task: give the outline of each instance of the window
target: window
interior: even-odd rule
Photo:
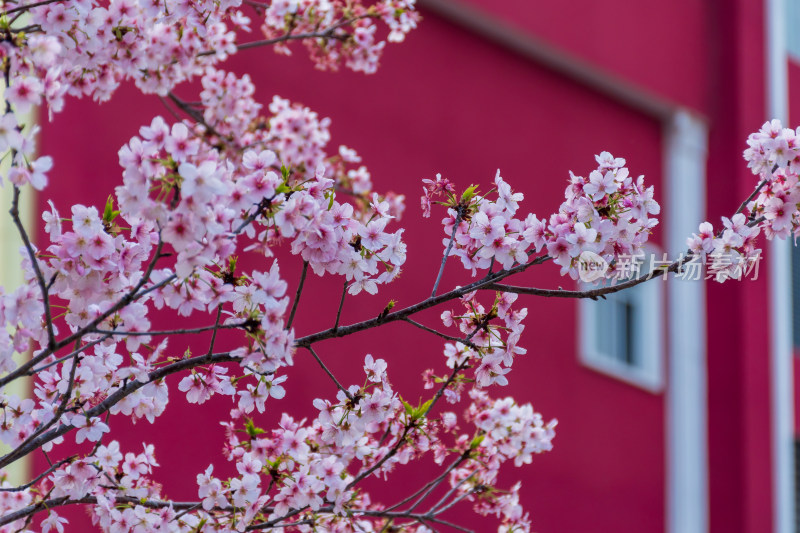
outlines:
[[[582,363],[596,370],[653,392],[661,391],[663,383],[662,371],[663,349],[663,284],[661,279],[655,279],[629,289],[607,295],[605,300],[601,299],[596,301],[585,299],[580,301],[580,355]]]
[[[800,0],[787,0],[785,5],[786,9],[786,15],[785,19],[786,29],[786,38],[787,52],[796,60],[800,60],[800,33],[797,29],[800,24]]]
[[[792,291],[791,295],[792,315],[792,329],[793,347],[796,354],[800,354],[800,246],[796,245],[791,247],[791,287]]]

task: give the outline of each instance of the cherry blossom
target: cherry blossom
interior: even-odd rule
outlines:
[[[509,397],[492,400],[491,394],[514,379],[514,359],[524,354],[526,307],[519,305],[520,295],[547,295],[547,290],[502,284],[507,278],[549,261],[574,280],[587,257],[610,265],[593,282],[622,271],[624,258],[640,254],[658,220],[657,191],[627,169],[625,160],[602,151],[586,178],[570,172],[562,204],[545,216],[521,212],[525,199],[498,170],[490,184],[462,188],[443,176],[423,180],[422,216],[442,208],[443,254],[431,297],[400,309],[392,299],[377,316],[344,325],[341,310],[354,295],[388,293],[413,251],[405,242],[403,195],[374,190],[367,157],[344,145],[332,145],[331,121],[305,105],[277,96],[262,104],[250,75],[225,71],[225,60],[241,49],[267,45],[286,55],[304,46],[317,68],[374,72],[389,43],[400,42],[420,21],[413,0],[362,2],[278,0],[272,2],[210,1],[83,0],[17,5],[28,19],[7,18],[3,43],[6,107],[0,119],[0,147],[10,163],[11,215],[22,237],[19,262],[24,281],[18,288],[0,288],[0,440],[11,449],[0,457],[0,530],[23,531],[38,513],[43,531],[64,531],[63,505],[79,500],[102,531],[245,531],[250,529],[431,532],[428,519],[456,505],[497,519],[499,532],[530,531],[530,518],[521,503],[522,485],[500,483],[502,468],[525,465],[553,447],[556,423]],[[59,178],[59,162],[37,150],[38,128],[23,125],[32,106],[44,106],[53,121],[73,96],[105,101],[125,82],[165,98],[165,117],[147,118],[119,150],[120,177],[104,205],[65,205],[50,197],[43,219],[46,239],[34,243],[19,215],[19,196]],[[719,225],[703,222],[669,270],[676,273],[691,259],[711,259],[714,280],[740,279],[759,251],[759,238],[800,236],[800,150],[797,132],[771,120],[749,138],[745,158],[758,179],[752,196]],[[129,418],[145,433],[176,396],[198,406],[219,394],[231,407],[219,453],[196,478],[196,501],[172,501],[160,482],[172,466],[159,464],[154,444],[128,450],[114,437],[118,421]],[[422,377],[427,396],[413,402],[391,383],[390,365],[376,346],[371,355],[344,350],[337,357],[363,357],[363,376],[354,383],[340,382],[317,351],[320,341],[345,336],[398,321],[438,337],[439,345],[414,347],[432,362]],[[337,313],[327,325],[295,324],[308,273],[331,280],[342,290]],[[308,356],[321,368],[314,417],[298,419],[289,414],[287,367]],[[366,490],[367,478],[392,482],[395,471],[416,466],[426,456],[439,468],[424,489]],[[56,459],[28,485],[12,486],[2,470],[40,449]],[[445,288],[444,266],[452,255],[476,278],[468,285]],[[422,515],[411,502],[449,483],[448,496]],[[434,327],[415,321],[414,314],[438,305],[441,324]],[[31,397],[22,398],[9,385],[26,375],[34,376]],[[588,291],[561,291],[560,296],[594,297],[622,287],[606,286]],[[183,101],[173,90],[196,80],[197,96]],[[267,410],[281,413],[277,425],[261,428]],[[202,336],[205,348],[198,353],[189,339]],[[73,438],[79,452],[60,459]],[[300,271],[300,281],[290,283],[286,271]],[[15,353],[31,353],[25,362],[14,361]]]

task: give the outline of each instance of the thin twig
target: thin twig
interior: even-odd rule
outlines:
[[[753,192],[744,200],[734,214],[742,213],[751,200],[756,196],[767,182],[768,180],[764,177],[759,183]]]
[[[447,493],[428,510],[428,513],[435,513],[441,506],[445,504],[450,497],[465,483],[472,479],[476,473],[474,471],[473,473],[465,477],[458,482],[450,488]]]
[[[301,347],[327,339],[343,337],[372,328],[379,324],[384,324],[403,319],[407,317],[445,302],[462,297],[471,292],[484,288],[489,285],[533,266],[541,264],[551,259],[547,254],[533,258],[529,261],[506,270],[499,271],[491,276],[434,297],[427,299],[405,308],[388,314],[380,318],[374,318],[341,327],[335,330],[331,328],[296,339],[295,346]]]
[[[434,286],[430,297],[435,297],[436,293],[444,271],[445,265],[450,253],[462,216],[462,208],[457,209],[457,214],[448,245],[444,253]]]
[[[220,322],[222,311],[222,304],[219,304],[217,308],[217,314],[214,327],[213,328],[212,337],[210,343],[209,349],[207,353],[207,357],[209,358],[213,355],[213,350],[217,335],[217,333],[220,327]]]
[[[37,2],[16,7],[5,11],[6,16],[7,15],[18,12],[28,10],[45,5],[60,2],[67,0],[43,0],[41,1]]]
[[[170,92],[167,95],[169,99],[173,101],[177,106],[194,120],[205,128],[207,132],[231,144],[237,149],[241,148],[230,136],[226,136],[217,131],[213,126],[207,123],[202,113],[189,104],[178,97],[174,93]]]
[[[35,375],[72,357],[77,354],[82,352],[89,348],[101,343],[110,338],[110,334],[78,347],[68,354],[52,361],[37,368],[32,369],[26,374],[31,376]]]
[[[385,509],[387,511],[391,511],[408,503],[424,492],[426,493],[408,509],[409,511],[413,511],[421,501],[425,499],[451,471],[457,467],[469,457],[469,450],[467,450],[457,459],[446,468],[444,472],[407,497],[401,501]]]
[[[163,96],[159,96],[160,101],[161,101],[164,106],[168,111],[176,120],[181,121],[184,119],[169,105],[167,101]]]
[[[77,458],[77,454],[61,460],[54,464],[50,464],[49,468],[37,476],[29,482],[23,485],[15,487],[6,487],[0,488],[0,492],[18,492],[26,489],[32,486],[51,473],[60,466],[66,463],[71,462]]]
[[[288,322],[285,328],[287,330],[291,328],[298,306],[302,292],[307,273],[308,265],[308,261],[304,261],[301,276],[298,287],[293,304],[290,314]]]
[[[19,205],[20,191],[19,187],[15,185],[13,189],[13,196],[12,207],[9,212],[21,238],[28,255],[38,284],[42,295],[48,339],[48,348],[53,349],[55,345],[55,338],[52,320],[49,298],[49,291],[31,242],[20,218]]]
[[[449,474],[453,470],[459,466],[462,463],[470,458],[471,451],[469,448],[463,452],[459,458],[450,465],[441,475],[436,478],[435,483],[430,486],[412,505],[408,510],[410,512],[415,510],[438,486]]]
[[[337,38],[334,34],[335,30],[346,25],[352,24],[365,16],[360,16],[349,19],[345,19],[335,24],[324,30],[319,31],[295,34],[288,33],[278,37],[239,44],[237,46],[237,50],[242,50],[281,43],[294,40],[312,39],[319,38],[324,39]],[[208,56],[217,54],[218,50],[208,50],[196,54],[200,57]]]
[[[318,355],[310,345],[306,347],[315,359],[320,366],[325,372],[333,381],[339,390],[341,390],[346,396],[352,402],[353,398],[349,391],[344,387],[341,384],[333,374],[326,366]]]
[[[340,301],[333,330],[335,331],[338,330],[339,323],[343,307],[344,302],[348,287],[349,283],[348,283],[347,279],[345,279],[343,287],[342,295]]]
[[[436,335],[447,340],[451,340],[465,345],[471,348],[476,349],[480,348],[468,339],[452,336],[448,335],[426,326],[413,320],[408,318],[404,318],[403,321],[413,325],[418,328]]]
[[[436,513],[442,513],[446,511],[451,508],[464,499],[474,492],[475,492],[475,487],[465,492],[461,495],[454,499],[449,503],[438,509],[437,509]]]
[[[190,328],[169,330],[135,331],[113,330],[94,329],[92,333],[104,334],[110,336],[157,336],[176,335],[193,334],[205,332],[217,329],[237,329],[247,327],[247,321],[227,324],[218,324],[194,328]]]

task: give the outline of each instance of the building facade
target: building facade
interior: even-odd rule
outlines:
[[[370,168],[377,189],[405,193],[408,206],[404,221],[410,256],[403,277],[380,293],[409,304],[427,297],[441,257],[443,235],[436,216],[424,221],[417,205],[421,180],[440,172],[461,186],[491,183],[497,168],[511,185],[526,195],[521,208],[545,217],[559,208],[570,170],[582,175],[594,168],[593,155],[605,150],[627,159],[632,174],[645,174],[663,208],[649,255],[676,259],[701,221],[730,216],[757,183],[741,157],[747,136],[771,116],[800,125],[800,61],[791,54],[793,0],[685,0],[637,2],[574,0],[567,5],[510,0],[419,0],[424,20],[402,45],[388,49],[377,75],[316,72],[299,50],[291,60],[263,49],[240,52],[229,61],[233,69],[251,71],[261,102],[268,103],[275,94],[300,102],[332,120],[333,143],[355,147]],[[523,501],[537,531],[587,533],[791,533],[797,530],[794,512],[794,447],[797,405],[792,379],[800,370],[792,357],[791,248],[766,243],[758,275],[739,282],[657,280],[602,303],[529,298],[527,325],[522,341],[529,353],[515,363],[507,390],[493,390],[494,395],[510,394],[559,422],[555,449],[514,474],[523,480]],[[52,123],[43,123],[42,152],[55,156],[54,178],[38,202],[54,198],[63,213],[72,202],[101,205],[121,177],[116,151],[156,114],[168,116],[162,102],[125,86],[103,106],[71,99]],[[196,495],[195,474],[221,453],[223,429],[203,424],[206,419],[223,419],[231,404],[220,400],[201,410],[174,405],[152,426],[131,426],[125,430],[125,442],[157,441],[166,492],[180,499]],[[423,333],[398,323],[330,347],[333,370],[348,376],[348,353],[385,357],[397,388],[422,394],[419,375],[442,355]],[[313,413],[299,401],[316,396],[322,376],[301,358],[289,378],[290,397],[272,409]],[[297,325],[327,319],[335,313],[340,288],[311,280],[316,305],[300,309]],[[523,279],[532,286],[575,288],[553,265],[543,265]],[[343,312],[345,324],[379,312],[386,302],[360,298]],[[462,284],[472,279],[453,261],[445,272],[445,284]],[[287,256],[280,265],[292,284],[299,278],[298,262]],[[34,473],[47,468],[37,455],[32,466]],[[71,525],[81,531],[77,514]],[[433,323],[439,313],[425,315]]]

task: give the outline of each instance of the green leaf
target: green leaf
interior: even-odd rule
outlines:
[[[111,222],[114,217],[114,208],[113,210],[114,205],[113,196],[109,195],[106,202],[103,217],[104,222]]]
[[[431,399],[424,403],[419,407],[420,416],[424,416],[428,411],[433,402],[433,398],[431,398]]]
[[[414,411],[414,408],[407,402],[401,398],[400,398],[403,405],[406,413],[410,416],[412,416]]]
[[[472,439],[470,443],[469,448],[472,450],[478,448],[485,438],[485,435],[479,435]]]
[[[246,422],[245,429],[248,434],[251,438],[255,438],[258,435],[265,433],[265,430],[256,426],[252,420],[248,419]]]
[[[462,195],[461,200],[461,202],[468,203],[472,198],[475,194],[477,190],[478,185],[472,185],[466,189]]]

